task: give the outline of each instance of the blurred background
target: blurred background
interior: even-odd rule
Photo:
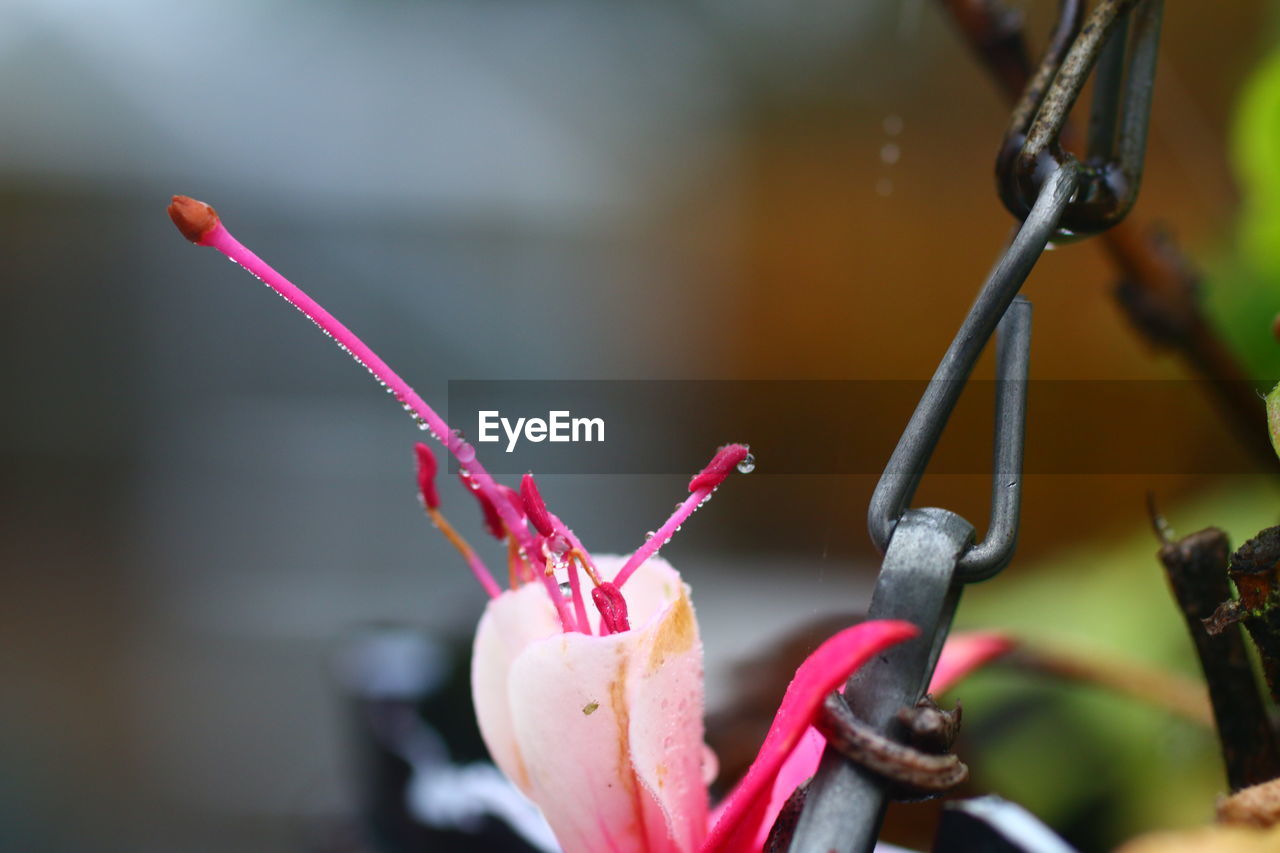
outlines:
[[[218,256],[183,242],[163,211],[173,192],[211,202],[244,241],[346,321],[433,402],[451,379],[927,379],[1009,231],[991,176],[1008,109],[939,4],[928,0],[649,0],[407,0],[174,4],[142,0],[5,0],[0,5],[0,252],[5,392],[0,589],[0,848],[7,850],[163,851],[364,849],[357,818],[368,791],[349,694],[334,657],[373,625],[404,625],[439,642],[454,678],[485,598],[414,499],[410,421],[320,335]],[[1280,374],[1270,324],[1280,306],[1280,184],[1266,142],[1280,139],[1274,3],[1251,0],[1226,4],[1168,4],[1144,187],[1133,217],[1166,226],[1202,268],[1214,322],[1263,388]],[[1194,673],[1192,656],[1155,559],[1143,498],[1153,490],[1180,532],[1218,524],[1238,542],[1277,520],[1275,473],[1206,475],[1237,439],[1207,399],[1167,422],[1168,473],[1028,476],[1019,556],[1003,576],[966,594],[964,624],[1015,628]],[[1223,784],[1211,734],[1131,703],[993,675],[966,695],[966,722],[1004,735],[971,756],[976,786],[1025,803],[1087,850],[1147,828],[1205,821]],[[878,564],[862,521],[874,476],[770,476],[768,448],[756,446],[757,472],[733,480],[664,553],[691,582],[707,651],[710,706],[734,702],[731,664],[813,619],[863,608]],[[1117,274],[1093,242],[1046,254],[1024,291],[1037,306],[1032,376],[1064,380],[1188,378],[1183,364],[1142,340],[1110,296]],[[632,550],[684,492],[685,476],[545,476],[546,499],[596,552]],[[985,523],[988,482],[979,475],[928,477],[917,499]],[[473,543],[483,541],[478,516],[450,485],[445,509]],[[1018,1],[1038,51],[1056,4]],[[1100,415],[1097,443],[1127,426],[1123,403]],[[867,412],[867,426],[892,438],[903,425]],[[1053,423],[1028,424],[1029,451]]]

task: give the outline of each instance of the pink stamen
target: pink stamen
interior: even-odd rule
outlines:
[[[556,533],[564,537],[571,546],[571,550],[577,554],[589,576],[598,584],[600,579],[593,559],[571,529],[567,527],[559,517],[553,513],[547,512]]]
[[[578,624],[570,608],[569,603],[561,591],[550,563],[546,561],[545,554],[546,542],[544,537],[535,537],[531,546],[531,550],[527,552],[534,573],[543,585],[555,608],[560,619],[563,631],[567,633],[579,630]],[[540,554],[544,557],[544,570],[538,570],[535,561]]]
[[[464,558],[473,574],[491,598],[501,595],[501,589],[483,561],[460,534],[452,526],[439,511],[440,500],[434,481],[439,465],[429,447],[420,442],[415,444],[415,452],[417,459],[417,475],[419,495],[424,508],[436,527]]]
[[[749,454],[749,446],[741,444],[731,444],[720,447],[712,460],[696,475],[691,479],[688,488],[691,493],[701,489],[708,488],[713,489],[718,487],[738,465],[744,461]]]
[[[604,582],[592,589],[592,598],[594,603],[601,615],[601,635],[624,632],[630,630],[627,605],[622,593],[614,583]]]
[[[480,492],[487,496],[513,536],[526,549],[534,543],[520,515],[498,489],[496,483],[476,457],[474,448],[457,433],[397,374],[350,330],[304,292],[243,245],[227,230],[211,206],[184,196],[174,196],[168,212],[183,235],[196,244],[214,248],[256,277],[304,314],[386,388],[414,418],[420,427],[427,430],[453,454],[462,469],[467,471]],[[561,595],[553,598],[565,630],[571,630],[572,618]]]
[[[671,540],[683,523],[706,501],[734,468],[748,458],[749,450],[746,445],[733,444],[721,447],[711,461],[690,483],[691,495],[680,504],[666,522],[638,548],[624,564],[612,581],[620,588],[645,561]]]
[[[590,626],[581,587],[581,580],[576,562],[572,559],[567,559],[563,561],[567,567],[571,594],[578,632],[590,634]],[[552,566],[556,563],[557,559],[549,546],[548,541],[544,540],[543,549],[547,562],[547,573],[554,575]]]
[[[414,447],[417,460],[417,471],[419,494],[425,506],[429,509],[438,509],[440,504],[439,496],[435,482],[438,466],[437,460],[428,446],[418,441]]]
[[[527,473],[522,477],[520,491],[527,518],[537,532],[543,536],[551,536],[555,531],[555,527],[551,520],[548,511],[535,482],[532,473]]]
[[[490,535],[499,540],[506,538],[507,532],[501,517],[493,503],[488,496],[477,490],[472,489],[470,478],[459,471],[459,477],[460,481],[469,493],[473,494],[480,506],[482,513],[484,527]],[[498,483],[498,489],[507,488]]]

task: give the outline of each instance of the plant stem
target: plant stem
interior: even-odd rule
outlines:
[[[1228,536],[1218,528],[1207,528],[1172,542],[1156,522],[1162,542],[1158,554],[1193,641],[1206,681],[1229,783],[1232,791],[1280,776],[1280,758],[1271,725],[1250,664],[1244,640],[1238,628],[1230,627],[1214,636],[1207,631],[1204,622],[1230,595],[1227,570],[1229,550]]]

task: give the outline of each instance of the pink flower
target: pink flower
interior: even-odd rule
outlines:
[[[426,513],[457,548],[490,598],[475,637],[472,672],[474,705],[481,730],[495,763],[541,808],[566,853],[605,851],[648,853],[757,850],[786,796],[817,764],[809,729],[825,697],[870,656],[917,633],[910,624],[887,621],[864,623],[832,636],[798,669],[754,764],[711,819],[706,786],[714,765],[703,742],[702,645],[688,589],[674,569],[656,555],[690,515],[705,503],[733,470],[748,471],[755,465],[746,445],[726,444],[689,483],[689,494],[665,523],[629,556],[593,558],[569,528],[547,508],[531,475],[526,475],[518,492],[495,481],[476,458],[476,451],[366,345],[313,300],[233,238],[210,206],[185,197],[175,197],[169,213],[186,238],[226,254],[298,308],[371,374],[457,459],[462,477],[480,503],[488,531],[507,544],[508,588],[504,591],[480,557],[444,519],[435,482],[438,465],[427,445],[417,445],[419,493]],[[587,609],[583,575],[591,585],[591,609]]]
[[[543,812],[565,850],[696,851],[705,833],[708,806],[704,766],[702,646],[687,587],[666,561],[652,557],[626,588],[631,630],[608,634],[564,632],[542,590],[529,584],[490,600],[477,628],[472,663],[473,700],[481,733],[496,764]],[[621,567],[621,557],[599,557],[600,569]]]

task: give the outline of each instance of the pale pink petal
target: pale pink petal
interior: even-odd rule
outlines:
[[[918,634],[917,627],[902,621],[880,620],[859,624],[838,633],[827,640],[801,664],[788,688],[758,755],[742,780],[730,794],[702,849],[704,853],[759,850],[756,840],[763,825],[770,823],[770,791],[784,763],[809,728],[825,697],[845,681],[852,672],[881,650]]]
[[[702,648],[693,611],[686,593],[670,609],[655,631],[642,660],[633,660],[628,686],[631,696],[630,742],[632,763],[638,779],[661,808],[663,825],[674,830],[677,850],[696,852],[706,833],[708,801],[703,768],[704,753]]]
[[[939,694],[945,691],[977,669],[1013,650],[1016,645],[1015,640],[1007,635],[995,632],[966,632],[952,635],[944,646],[928,688],[928,693]]]
[[[539,805],[565,851],[693,852],[705,835],[707,802],[702,779],[702,651],[685,585],[665,561],[650,560],[625,590],[635,628],[605,637],[561,632],[549,605],[538,609],[526,590],[546,593],[531,584],[492,603],[478,631],[473,669],[473,690],[482,732],[497,763]],[[541,638],[506,625],[522,609],[540,612]],[[601,557],[602,572],[621,564],[622,558]],[[526,644],[510,658],[508,641]],[[505,698],[505,713],[486,707]],[[499,670],[505,670],[505,690],[498,689]],[[497,604],[505,599],[511,602],[512,613]]]
[[[558,616],[541,584],[531,583],[514,590],[509,590],[489,601],[479,622],[473,648],[471,675],[473,704],[481,734],[496,765],[525,793],[529,795],[529,781],[525,762],[516,743],[511,713],[512,704],[508,696],[511,664],[534,642],[559,635],[562,631]]]

